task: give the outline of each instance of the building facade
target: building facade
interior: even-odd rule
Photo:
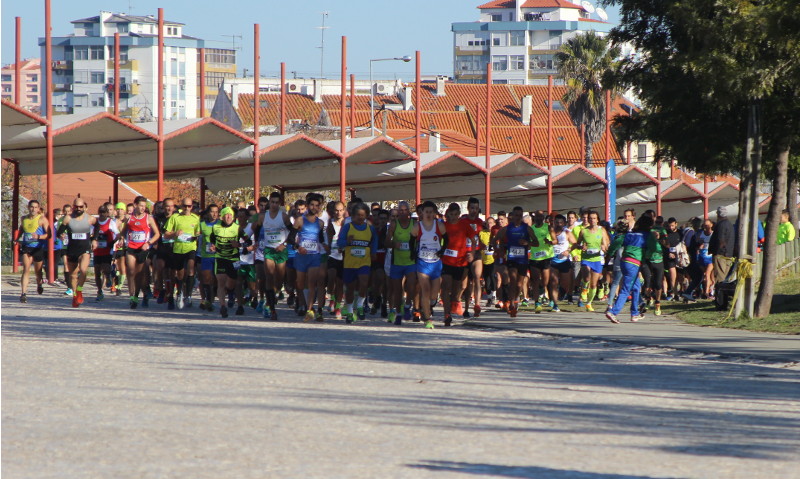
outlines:
[[[589,2],[583,2],[579,5],[565,0],[493,0],[478,7],[480,14],[478,22],[460,22],[451,24],[454,35],[454,78],[457,83],[485,83],[487,78],[487,64],[491,61],[493,83],[503,84],[536,85],[546,84],[548,75],[557,74],[553,58],[563,43],[582,32],[593,31],[605,36],[614,26],[604,20],[608,16],[601,10],[597,11]]]
[[[155,17],[100,12],[99,16],[72,21],[73,35],[52,38],[53,81],[53,107],[55,113],[80,113],[113,112],[114,90],[114,33],[120,34],[120,115],[135,121],[151,121],[157,116],[158,56],[158,22]],[[200,83],[199,73],[200,67],[199,49],[204,47],[204,41],[184,34],[184,23],[164,21],[164,115],[166,120],[198,117],[200,109],[199,87]],[[206,85],[213,84],[206,97],[212,104],[218,75],[235,76],[235,50],[213,49],[206,52],[206,59],[212,58],[206,65]],[[44,54],[44,39],[40,37],[39,42]],[[46,101],[41,98],[42,108]]]
[[[21,75],[20,86],[21,84],[20,106],[30,111],[39,112],[42,90],[42,85],[39,59],[27,59],[22,61],[20,67]],[[16,72],[14,64],[2,66],[2,99],[12,102],[15,102],[15,84]]]

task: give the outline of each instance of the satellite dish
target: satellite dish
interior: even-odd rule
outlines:
[[[581,3],[582,8],[588,13],[590,14],[595,12],[595,7],[587,0],[582,0]]]
[[[596,11],[596,13],[601,20],[606,21],[608,20],[608,16],[606,12],[601,8],[597,8]]]

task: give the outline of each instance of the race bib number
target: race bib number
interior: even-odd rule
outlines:
[[[587,249],[586,252],[586,254],[590,256],[595,255],[599,255],[601,251],[600,249]]]
[[[24,241],[28,242],[33,240],[33,233],[23,233],[22,237],[22,241]]]
[[[350,249],[350,254],[355,258],[364,258],[366,255],[366,248],[358,247],[354,247]]]
[[[267,244],[279,244],[282,240],[282,236],[280,231],[270,230],[265,233],[264,239]]]
[[[129,241],[134,243],[138,243],[146,241],[147,237],[147,236],[146,232],[142,231],[134,231],[129,233]]]
[[[88,238],[87,233],[72,233],[71,235],[71,239],[76,240],[85,240]]]
[[[559,245],[554,245],[553,251],[554,249],[554,255],[561,255],[565,250],[565,248],[563,246]]]
[[[675,247],[670,247],[669,250],[670,253],[675,253],[677,252],[677,248]]]
[[[484,253],[487,256],[492,256],[494,255],[494,251],[492,250],[485,250]]]
[[[205,252],[208,253],[212,253],[211,246],[212,246],[211,243],[206,243],[205,246]]]
[[[98,240],[97,243],[97,249],[104,249],[108,247],[108,244],[106,240]]]
[[[192,235],[184,233],[178,236],[178,241],[183,243],[188,242],[190,242],[192,238]]]
[[[409,251],[410,249],[409,243],[407,242],[401,242],[400,245],[399,250],[404,251]]]
[[[467,248],[471,248],[472,246],[472,240],[470,239],[466,239],[466,246]]]
[[[537,259],[546,257],[547,256],[547,252],[545,251],[536,251],[534,254],[534,258],[538,258]]]
[[[526,251],[524,247],[515,246],[511,246],[509,249],[508,256],[510,258],[520,258],[525,257],[525,253]]]
[[[309,252],[317,252],[318,244],[318,242],[314,240],[307,240],[309,239],[301,241],[301,246]]]
[[[444,255],[450,257],[458,257],[458,251],[456,250],[451,249],[447,249],[444,251]]]
[[[437,251],[424,249],[425,250],[420,250],[419,254],[419,258],[423,260],[430,261],[434,261],[438,260],[438,258]]]

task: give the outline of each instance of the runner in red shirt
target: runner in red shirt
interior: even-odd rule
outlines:
[[[467,222],[470,226],[474,235],[467,240],[467,245],[474,252],[472,261],[469,266],[469,279],[466,302],[464,306],[463,315],[466,319],[470,317],[469,309],[470,305],[470,301],[474,300],[474,316],[479,317],[481,311],[480,302],[482,294],[481,287],[481,278],[483,274],[483,262],[480,254],[481,244],[478,238],[479,233],[482,231],[484,221],[479,217],[481,210],[480,203],[477,198],[471,197],[467,203],[468,213],[462,217],[462,220]]]
[[[460,298],[467,285],[467,267],[473,259],[471,241],[474,235],[472,227],[467,220],[461,218],[461,211],[458,203],[451,203],[446,212],[446,221],[445,249],[442,259],[443,264],[442,273],[442,300],[445,312],[444,324],[449,327],[452,323],[452,314],[463,315],[463,309]]]

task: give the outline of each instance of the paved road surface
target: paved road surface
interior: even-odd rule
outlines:
[[[564,338],[512,331],[456,327],[426,331],[416,324],[395,328],[376,319],[351,326],[340,323],[303,324],[294,319],[269,324],[254,317],[225,320],[198,311],[128,310],[118,298],[73,309],[55,288],[21,306],[15,289],[4,279],[2,299],[2,466],[5,477],[60,478],[365,478],[470,477],[614,479],[673,478],[800,478],[800,369],[796,364],[709,358],[714,356],[580,338]]]

